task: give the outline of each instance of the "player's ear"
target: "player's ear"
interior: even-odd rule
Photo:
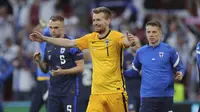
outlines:
[[[108,24],[107,22],[108,25],[111,24],[111,19],[109,17],[107,20]]]

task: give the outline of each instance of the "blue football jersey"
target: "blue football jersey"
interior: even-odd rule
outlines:
[[[184,74],[185,72],[183,65],[178,54],[175,49],[168,45],[161,42],[159,45],[153,47],[148,45],[146,45],[142,47],[137,50],[136,55],[132,64],[132,66],[133,70],[131,75],[137,75],[140,71],[140,69],[142,74],[141,91],[141,97],[154,97],[173,96],[174,94],[174,76],[175,72],[180,71]],[[128,76],[127,72],[125,70],[125,76]]]
[[[63,69],[69,69],[75,67],[76,65],[75,61],[83,59],[83,53],[77,48],[66,48],[58,46],[53,45],[51,44],[47,44],[46,47],[44,57],[44,62],[46,62],[48,64],[49,70],[56,70],[58,65],[60,67]],[[79,74],[74,75],[76,74],[69,75],[68,73],[68,75],[50,76],[49,94],[55,95],[58,96],[66,96],[68,92],[78,94],[79,90],[79,83],[78,85],[79,79]],[[68,38],[67,36],[64,37]]]

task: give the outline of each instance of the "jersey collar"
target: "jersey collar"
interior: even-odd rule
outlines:
[[[99,40],[105,39],[110,33],[111,31],[110,29],[109,31],[103,38],[99,38]]]

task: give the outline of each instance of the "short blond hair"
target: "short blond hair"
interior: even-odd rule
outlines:
[[[94,8],[93,11],[94,14],[104,13],[106,19],[107,19],[111,18],[112,14],[111,10],[109,8],[103,7],[96,7],[98,8]]]

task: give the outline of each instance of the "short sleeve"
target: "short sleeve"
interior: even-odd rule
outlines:
[[[136,55],[132,63],[132,66],[134,70],[139,72],[141,69],[141,64],[139,58],[139,51],[136,51]]]
[[[77,48],[70,48],[70,53],[73,55],[74,61],[81,60],[83,59],[83,52]]]
[[[119,45],[124,48],[128,48],[130,46],[126,46],[124,45],[125,37],[122,33],[118,32],[115,32],[115,36],[117,37],[115,37],[117,40]]]
[[[126,36],[121,36],[121,38],[119,40],[120,47],[121,46],[124,48],[128,48],[130,46],[126,46],[124,45],[125,37]]]
[[[89,48],[88,47],[88,38],[89,38],[93,35],[90,34],[88,34],[75,40],[76,44],[76,46],[81,50]]]

